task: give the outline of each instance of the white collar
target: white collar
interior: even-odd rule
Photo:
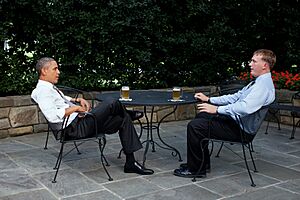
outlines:
[[[53,88],[54,85],[51,83],[47,81],[41,80],[39,78],[38,83],[38,85],[43,86],[50,88]]]

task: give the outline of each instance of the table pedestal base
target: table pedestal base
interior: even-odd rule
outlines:
[[[155,152],[155,144],[161,148],[164,149],[172,151],[171,155],[174,157],[178,156],[180,163],[182,160],[181,155],[179,151],[174,147],[173,147],[165,142],[160,135],[159,129],[161,124],[165,118],[176,112],[177,106],[174,106],[174,107],[173,111],[167,114],[155,125],[153,124],[153,120],[154,106],[151,106],[151,110],[150,119],[148,118],[147,113],[147,108],[148,107],[144,106],[144,112],[147,124],[143,126],[141,124],[141,132],[140,137],[141,137],[143,133],[143,129],[147,131],[147,138],[146,140],[142,142],[142,144],[146,143],[146,145],[143,158],[143,166],[145,166],[145,163],[147,154],[149,147],[150,143],[152,146],[152,152]],[[162,145],[153,140],[153,130],[156,130],[158,138],[162,144]]]

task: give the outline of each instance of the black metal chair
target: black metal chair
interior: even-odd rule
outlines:
[[[279,104],[277,100],[277,97],[274,102],[273,102],[271,106],[272,106],[268,111],[267,118],[266,116],[267,120],[267,124],[265,132],[265,134],[268,134],[268,130],[270,121],[272,118],[276,120],[278,126],[278,130],[281,130],[280,123],[280,112],[279,112],[280,110],[278,106]]]
[[[109,166],[109,165],[105,157],[103,152],[106,144],[106,138],[104,133],[99,133],[97,127],[97,121],[95,116],[91,113],[86,112],[82,114],[86,115],[83,117],[90,117],[93,119],[94,123],[93,132],[94,130],[95,136],[87,138],[78,139],[74,139],[68,140],[66,137],[65,128],[61,128],[57,130],[57,124],[49,123],[48,124],[56,140],[60,142],[61,144],[60,150],[57,159],[54,169],[56,170],[56,172],[52,182],[55,183],[62,159],[65,156],[75,149],[76,149],[79,154],[78,146],[82,144],[83,142],[88,141],[94,141],[98,144],[100,152],[100,157],[103,168],[105,171],[108,177],[109,181],[113,180],[105,166]],[[68,143],[73,143],[75,147],[71,149],[71,150],[63,155],[64,145]],[[64,119],[67,121],[68,119],[69,118]],[[76,144],[79,143],[79,145]]]
[[[60,149],[54,169],[56,170],[54,177],[52,181],[54,183],[56,183],[56,180],[62,159],[65,156],[75,149],[76,149],[78,154],[81,154],[78,148],[83,142],[88,141],[94,141],[98,144],[100,152],[100,157],[102,165],[108,177],[109,181],[113,180],[105,166],[109,166],[109,165],[105,157],[103,152],[106,144],[106,140],[105,133],[99,133],[97,127],[97,121],[95,117],[92,113],[87,112],[83,113],[79,113],[84,115],[84,117],[91,117],[94,123],[94,135],[93,137],[78,139],[67,140],[65,133],[65,128],[63,128],[63,124],[67,123],[69,119],[69,117],[65,118],[63,123],[50,123],[50,122],[46,120],[48,125],[48,128],[46,140],[44,149],[47,149],[47,147],[49,136],[50,130],[53,134],[55,139],[61,143],[61,145]],[[58,88],[65,94],[74,98],[78,98],[80,96],[78,95],[83,95],[84,91],[64,86],[59,86]],[[71,150],[64,154],[63,150],[66,143],[70,143],[74,144],[74,148],[71,149]],[[92,100],[92,108],[94,104]],[[35,102],[33,99],[31,101]]]
[[[242,89],[242,88],[248,84],[248,82],[247,81],[239,80],[226,80],[219,85],[219,90],[218,92],[220,96],[225,95],[233,94],[237,92]],[[218,157],[219,157],[219,155],[223,146],[224,143],[221,143],[221,145],[217,155],[215,156]],[[211,146],[212,146],[210,154],[211,155],[213,151],[214,146],[213,142],[211,142]],[[253,153],[254,151],[252,143],[250,144],[251,150]]]
[[[285,110],[291,112],[291,114],[293,121],[293,125],[292,132],[290,138],[290,139],[294,139],[295,132],[298,125],[299,127],[300,123],[300,120],[296,121],[297,119],[295,118],[300,118],[300,110],[299,112],[300,105],[299,101],[300,97],[300,92],[298,92],[294,94],[291,101],[292,101],[292,105],[279,104],[275,99],[275,102],[270,105],[270,108],[268,113],[272,115],[276,120],[278,124],[278,130],[280,130],[280,121],[278,118],[278,114],[280,110]],[[265,134],[268,134],[269,120],[268,121]]]
[[[227,147],[229,149],[234,153],[244,160],[249,176],[251,182],[251,186],[254,187],[256,186],[253,180],[250,170],[247,160],[246,151],[245,149],[248,149],[250,155],[254,170],[252,171],[257,172],[258,172],[252,155],[253,149],[252,142],[255,137],[253,137],[253,139],[249,141],[245,140],[245,134],[249,134],[244,131],[244,124],[240,116],[236,116],[237,121],[243,126],[240,130],[241,138],[241,142],[232,141],[224,140],[220,140],[216,139],[208,138],[203,139],[200,143],[200,145],[202,149],[204,148],[203,143],[204,141],[208,141],[217,142],[221,143],[221,146],[218,152],[216,157],[219,157],[219,154],[223,146]],[[225,143],[234,144],[238,144],[242,146],[243,153],[243,157],[242,157],[238,154],[225,145],[223,144]],[[261,119],[263,119],[264,119],[268,111],[268,107],[264,106],[253,114],[257,114],[261,115]],[[263,121],[264,120],[262,120],[258,122],[258,126],[256,127],[260,127]],[[204,166],[200,166],[199,171],[196,173],[198,174],[200,173],[200,169]],[[256,132],[252,134],[256,135],[259,128],[258,128]],[[196,181],[196,177],[194,177],[192,181]],[[201,152],[203,152],[202,157],[204,157],[204,151]],[[213,148],[211,151],[212,152]]]
[[[300,118],[300,113],[300,112],[294,111],[291,112],[291,113],[293,120],[293,127],[290,139],[294,139],[295,132],[298,125],[299,126],[300,124],[300,119],[296,122],[296,118],[299,118]],[[300,107],[300,92],[297,92],[297,93],[293,95],[292,100],[292,105],[295,106]]]
[[[85,94],[89,94],[85,92],[85,91],[70,87],[66,86],[58,85],[56,87],[66,95],[71,97],[74,98],[83,97],[84,95]],[[48,127],[45,143],[44,149],[47,149],[48,147],[48,143],[50,131],[51,131],[49,125],[48,126]],[[94,101],[92,98],[91,102],[91,106],[93,109],[94,105]],[[78,153],[80,153],[79,150]],[[75,142],[74,144],[76,145]]]

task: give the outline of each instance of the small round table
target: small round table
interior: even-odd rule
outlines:
[[[146,125],[143,126],[140,122],[141,128],[141,133],[139,137],[141,137],[143,130],[147,130],[147,139],[141,143],[146,143],[143,160],[143,166],[145,165],[146,157],[149,147],[150,142],[152,146],[152,151],[155,152],[155,144],[160,147],[164,149],[171,150],[172,152],[172,156],[176,157],[178,154],[179,161],[183,161],[182,160],[180,153],[176,148],[166,143],[161,137],[159,131],[160,126],[164,119],[174,113],[179,105],[194,104],[198,102],[194,97],[194,93],[183,92],[180,100],[176,101],[172,100],[172,90],[167,91],[153,90],[130,90],[130,100],[124,100],[120,99],[120,92],[118,91],[108,92],[104,92],[96,96],[96,100],[102,101],[108,98],[119,99],[121,103],[125,106],[144,106],[144,115],[146,119]],[[155,106],[173,106],[173,111],[172,111],[161,118],[157,123],[157,125],[154,124],[153,119],[153,115]],[[164,146],[160,145],[160,144],[153,140],[153,130],[156,130],[158,138]],[[148,118],[147,113],[147,107],[150,107],[151,111],[150,115],[150,119]]]

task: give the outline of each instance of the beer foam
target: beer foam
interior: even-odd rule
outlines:
[[[122,86],[122,90],[129,90],[129,86]]]

